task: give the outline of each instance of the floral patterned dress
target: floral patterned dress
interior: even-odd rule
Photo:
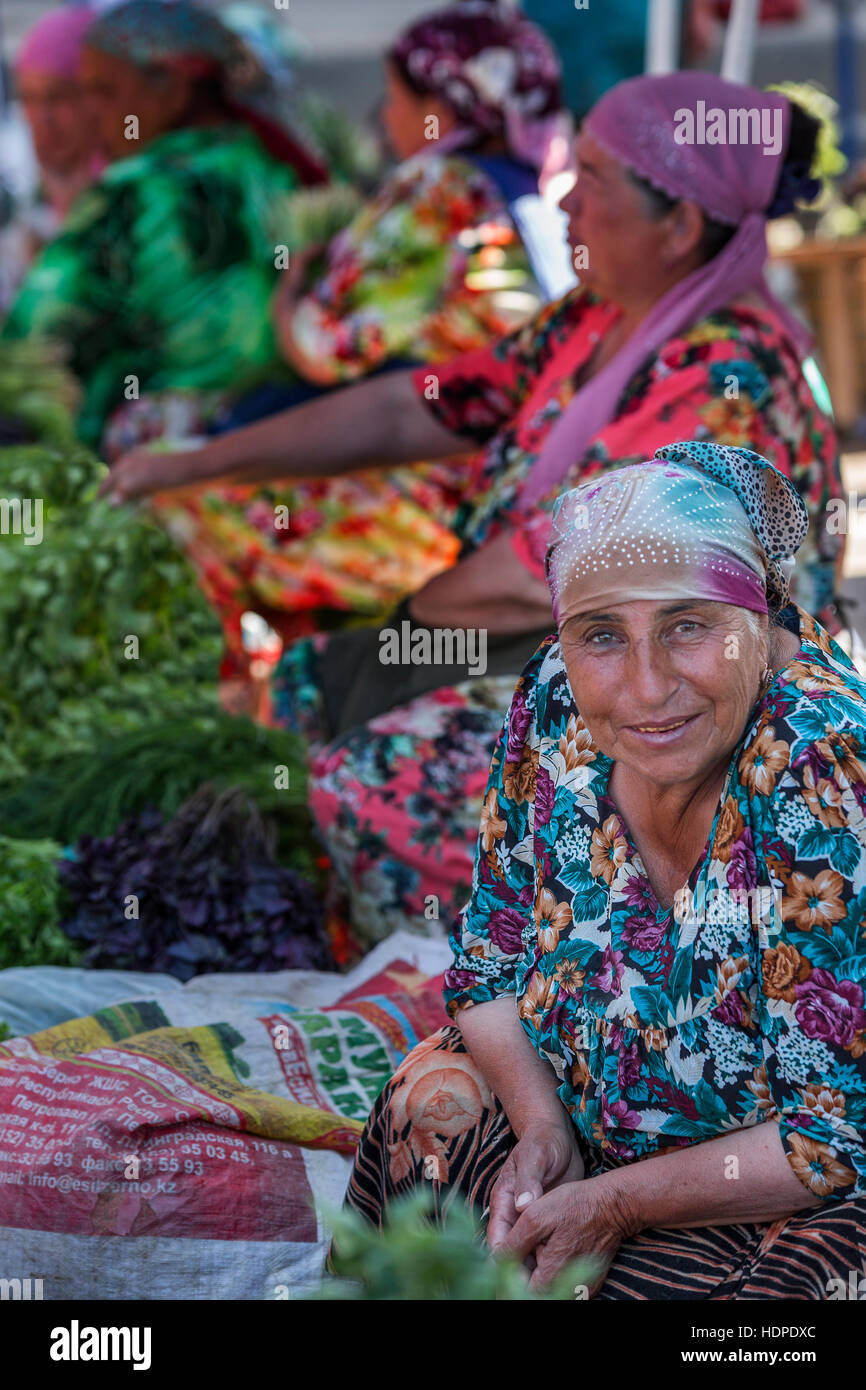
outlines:
[[[161,521],[190,555],[205,593],[222,618],[230,651],[240,656],[240,616],[246,608],[265,613],[287,642],[351,618],[376,619],[455,560],[459,548],[452,527],[464,476],[463,464],[436,463],[429,466],[367,470],[342,478],[275,487],[209,487],[162,494],[152,504]],[[325,273],[298,305],[291,328],[300,357],[338,386],[399,359],[439,361],[478,348],[514,327],[513,290],[523,294],[521,318],[538,306],[538,293],[504,196],[491,174],[468,157],[425,154],[404,162],[329,246]]]
[[[299,301],[292,319],[292,335],[298,352],[318,374],[325,372],[336,382],[352,381],[396,357],[440,361],[474,349],[510,327],[499,293],[484,284],[528,290],[531,284],[528,263],[500,190],[487,171],[494,161],[477,162],[468,156],[427,154],[405,160],[329,246],[325,271],[310,292]],[[526,191],[537,191],[535,176],[504,157],[501,162]]]
[[[595,745],[576,708],[558,642],[552,636],[530,661],[517,686],[496,747],[480,820],[471,899],[452,926],[453,967],[444,975],[449,1012],[510,996],[530,1042],[554,1069],[589,1176],[764,1122],[776,1124],[791,1169],[818,1206],[772,1223],[642,1231],[621,1244],[597,1298],[609,1299],[822,1299],[847,1297],[852,1256],[862,1243],[866,1193],[866,685],[828,634],[800,610],[785,615],[799,630],[800,648],[753,709],[731,761],[706,846],[671,909],[660,907],[627,826],[610,796],[611,762]],[[375,1103],[356,1156],[347,1203],[379,1225],[394,1199],[423,1187],[440,1216],[457,1196],[483,1211],[516,1135],[456,1027],[444,1027],[410,1052]]]
[[[449,920],[466,900],[471,881],[477,809],[500,724],[519,672],[443,688],[377,718],[330,746],[323,742],[319,717],[317,665],[321,639],[301,643],[283,658],[275,683],[277,718],[306,733],[313,745],[311,805],[346,898],[334,923],[363,947],[402,927],[429,930],[431,919]],[[831,598],[843,540],[823,526],[826,502],[841,493],[835,435],[802,374],[800,361],[769,309],[743,300],[705,320],[672,341],[631,381],[611,422],[596,437],[559,489],[563,491],[596,472],[641,461],[665,444],[692,438],[745,446],[761,453],[795,481],[811,515],[810,533],[801,549],[794,582],[797,601],[832,624]],[[427,403],[446,426],[483,447],[471,464],[454,526],[467,552],[507,530],[520,562],[539,575],[554,494],[527,512],[521,509],[522,485],[551,427],[576,390],[576,377],[619,312],[612,305],[577,290],[492,347],[436,368],[439,397]],[[415,384],[423,396],[425,373],[419,372]]]
[[[511,993],[527,1036],[561,1078],[559,1093],[584,1143],[625,1162],[767,1120],[776,1121],[791,1167],[810,1192],[826,1200],[866,1195],[866,706],[866,684],[827,633],[800,611],[800,648],[753,710],[730,765],[706,847],[671,909],[660,907],[632,838],[608,791],[613,762],[597,749],[574,703],[558,641],[545,643],[522,675],[495,752],[481,817],[472,898],[451,933],[456,962],[445,978],[450,1012]]]

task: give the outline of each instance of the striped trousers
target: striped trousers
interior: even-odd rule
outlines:
[[[376,1102],[358,1148],[346,1202],[373,1224],[381,1225],[391,1202],[423,1185],[431,1192],[435,1213],[441,1217],[456,1197],[480,1211],[487,1207],[494,1182],[516,1138],[501,1107],[468,1053],[458,1027],[446,1027],[422,1042],[408,1055]],[[866,1202],[856,1200],[809,1210],[769,1225],[743,1224],[680,1230],[645,1230],[622,1243],[596,1298],[600,1300],[825,1300],[834,1279],[857,1288],[866,1252]],[[601,1155],[596,1150],[587,1155],[587,1174],[602,1172]]]

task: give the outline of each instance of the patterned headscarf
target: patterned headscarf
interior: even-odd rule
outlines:
[[[546,570],[558,626],[582,612],[635,599],[701,599],[723,602],[757,612],[781,608],[787,601],[787,581],[778,561],[791,558],[804,540],[809,514],[794,486],[770,462],[750,450],[688,441],[657,450],[654,460],[612,471],[564,494],[556,504],[546,559]]]
[[[403,33],[387,54],[409,87],[418,92],[431,93],[446,101],[456,113],[464,144],[483,136],[503,138],[514,156],[540,170],[552,140],[563,131],[563,115],[560,88],[560,64],[554,48],[544,33],[515,8],[486,0],[467,0],[424,16]]]
[[[88,31],[86,45],[140,67],[169,68],[199,80],[213,79],[218,83],[228,115],[251,126],[271,155],[295,168],[303,183],[323,183],[327,173],[317,161],[266,113],[272,85],[265,69],[248,45],[213,13],[185,0],[128,0],[103,14]]]

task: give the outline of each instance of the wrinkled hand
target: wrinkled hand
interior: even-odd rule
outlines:
[[[115,463],[100,485],[99,496],[104,497],[117,504],[147,496],[164,489],[184,486],[193,481],[191,465],[192,451],[173,453],[155,452],[145,447],[131,449]]]
[[[591,1257],[596,1268],[588,1290],[590,1298],[600,1288],[622,1240],[636,1230],[636,1226],[614,1183],[605,1175],[577,1182],[568,1182],[541,1196],[525,1208],[509,1235],[500,1247],[503,1253],[513,1253],[536,1264],[528,1286],[538,1292],[548,1286],[569,1263],[583,1256]]]
[[[542,1195],[563,1183],[575,1183],[584,1177],[584,1165],[575,1139],[563,1125],[545,1122],[528,1126],[503,1165],[491,1195],[487,1240],[492,1249],[501,1248],[518,1221],[521,1212]]]

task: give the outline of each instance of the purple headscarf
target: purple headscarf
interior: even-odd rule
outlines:
[[[769,302],[804,356],[811,341],[805,329],[770,292],[765,279],[767,213],[785,160],[792,108],[784,95],[732,82],[706,72],[683,72],[664,76],[641,76],[616,85],[594,105],[582,128],[630,170],[671,197],[696,203],[709,217],[738,229],[721,251],[662,296],[613,359],[577,393],[554,425],[523,489],[522,503],[527,509],[551,492],[581,457],[591,439],[613,416],[619,399],[629,380],[668,340],[748,291],[757,290]],[[723,133],[727,143],[707,143]],[[712,115],[714,109],[724,114],[724,124]]]
[[[503,138],[514,157],[541,171],[553,139],[562,134],[564,115],[560,91],[560,65],[555,49],[543,32],[515,8],[486,0],[465,0],[422,17],[401,35],[387,55],[412,90],[432,93],[448,102],[458,117],[457,132],[449,132],[447,149],[467,144],[481,136]],[[437,149],[446,148],[440,140]]]
[[[15,70],[20,73],[40,72],[73,81],[78,75],[86,32],[97,17],[97,11],[85,5],[77,5],[48,13],[28,30],[15,59]]]

